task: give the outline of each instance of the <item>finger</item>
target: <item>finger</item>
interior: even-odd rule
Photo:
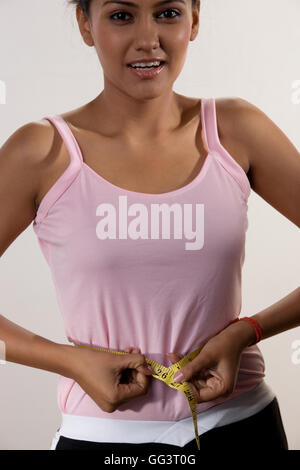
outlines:
[[[208,401],[216,399],[224,395],[224,386],[223,381],[220,380],[214,377],[209,379],[208,379],[206,383],[206,386],[202,387],[200,387],[198,392],[199,394],[200,402],[204,401]]]
[[[212,398],[208,398],[207,388],[207,384],[205,383],[202,385],[194,381],[189,381],[188,383],[194,395],[196,402],[197,403],[206,402],[204,401],[208,401]]]
[[[205,373],[206,377],[207,376],[209,375],[214,376],[219,379],[222,380],[222,377],[220,373],[213,369],[207,369]]]
[[[207,385],[207,384],[206,380],[198,379],[194,379],[190,381],[192,382],[190,383],[192,383],[198,388],[202,387],[206,387]]]
[[[204,372],[208,370],[208,367],[213,365],[216,361],[201,352],[195,358],[182,366],[181,366],[179,371],[175,373],[176,377],[175,378],[179,375],[183,375],[182,381],[190,381],[196,378],[206,379]]]
[[[196,399],[197,404],[198,403],[213,400],[224,395],[224,381],[218,377],[212,376],[206,380],[196,379],[192,379],[188,381],[188,382],[191,387]]]
[[[193,393],[196,401],[196,403],[200,403],[201,401],[201,400],[198,388],[193,384],[195,383],[189,382],[189,385],[192,390]]]
[[[125,352],[130,353],[140,353],[140,348],[130,347],[128,347],[124,349]]]
[[[146,363],[145,365],[140,365],[142,366],[137,367],[137,371],[138,370],[143,373],[149,376],[150,376],[155,373],[151,366],[151,365]],[[135,353],[140,354],[141,352],[140,348],[136,348],[131,352]]]
[[[135,368],[142,373],[147,374],[145,375],[151,376],[155,373],[150,364],[147,364],[145,357],[142,355],[141,354],[140,348],[130,347],[129,347],[124,350],[130,350],[129,352],[133,354],[137,354],[142,357],[144,358],[143,363],[131,367]],[[130,367],[128,364],[127,367]]]
[[[203,369],[198,372],[199,373],[193,374],[195,375],[191,377],[190,381],[195,382],[196,386],[197,386],[198,383],[201,386],[207,386],[207,381],[212,375],[207,370]]]
[[[142,365],[137,367],[137,370],[145,374],[150,376],[151,375],[155,373],[150,364],[146,364],[148,365]]]
[[[172,364],[176,363],[177,362],[181,359],[182,359],[183,355],[182,355],[175,353],[168,353],[167,355]]]
[[[135,371],[136,373],[135,378],[135,382],[125,383],[123,384],[119,384],[118,389],[118,402],[125,402],[136,396],[140,395],[146,391],[149,381],[149,379],[145,374]]]
[[[140,348],[128,347],[123,350],[127,353],[133,354],[131,353],[140,353]],[[148,372],[148,367],[147,369],[147,374]]]

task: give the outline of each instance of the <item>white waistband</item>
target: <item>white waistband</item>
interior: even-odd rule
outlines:
[[[62,413],[62,423],[53,440],[57,441],[60,435],[74,439],[96,442],[131,443],[136,443],[155,442],[183,446],[195,437],[193,421],[192,416],[179,421],[155,421],[133,420],[125,420],[74,415]],[[258,412],[270,403],[276,396],[268,384],[264,380],[252,390],[202,412],[197,414],[198,428],[199,435],[213,428],[244,419]]]

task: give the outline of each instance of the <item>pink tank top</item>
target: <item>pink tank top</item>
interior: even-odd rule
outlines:
[[[33,224],[42,251],[49,265],[54,283],[67,338],[71,342],[122,351],[128,346],[137,346],[146,357],[165,365],[170,366],[166,353],[173,351],[185,355],[194,350],[227,326],[241,312],[241,272],[245,255],[245,234],[248,228],[247,203],[251,187],[243,169],[221,144],[218,137],[215,98],[203,98],[201,108],[202,131],[208,154],[199,173],[190,183],[179,189],[160,194],[141,193],[123,189],[107,181],[84,162],[80,148],[70,128],[60,115],[45,116],[57,128],[69,152],[70,164],[42,199]],[[113,413],[104,412],[74,380],[58,375],[58,403],[61,411],[66,414],[128,420],[175,421],[192,416],[184,394],[169,387],[160,380],[151,379],[147,394],[123,404]],[[257,386],[264,378],[265,362],[257,344],[243,349],[235,390],[232,395],[196,405],[198,413],[250,390]]]

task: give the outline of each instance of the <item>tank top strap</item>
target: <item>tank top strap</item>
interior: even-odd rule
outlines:
[[[67,149],[70,159],[70,163],[44,196],[41,201],[36,214],[35,223],[37,225],[45,218],[48,212],[55,202],[68,188],[73,183],[80,172],[83,162],[82,153],[75,137],[65,120],[59,115],[54,114],[45,116],[41,119],[46,119],[50,121],[58,131]]]
[[[202,112],[202,127],[204,136],[207,146],[207,150],[210,152],[217,151],[220,144],[217,127],[216,111],[215,98],[202,98],[202,102],[201,106]]]
[[[244,170],[235,159],[220,142],[218,130],[216,108],[216,102],[215,98],[203,98],[201,105],[203,138],[206,142],[208,152],[213,153],[215,158],[221,165],[232,177],[240,187],[244,195],[245,201],[249,196],[251,191],[251,187],[247,176]]]
[[[83,159],[82,154],[77,141],[70,128],[64,119],[60,115],[54,114],[43,117],[43,119],[46,119],[52,122],[60,134],[63,141],[69,153],[71,161],[76,160],[82,165]]]

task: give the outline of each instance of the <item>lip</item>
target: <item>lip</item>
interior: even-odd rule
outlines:
[[[141,63],[162,62],[167,62],[164,59],[156,57],[157,58],[146,58],[136,59],[136,60],[132,62],[127,64],[128,66],[133,64],[136,63]]]
[[[164,62],[158,67],[154,68],[151,70],[138,70],[132,67],[129,66],[131,65],[127,65],[127,68],[140,78],[146,79],[150,79],[153,78],[159,74],[163,69],[166,64],[166,62]]]

